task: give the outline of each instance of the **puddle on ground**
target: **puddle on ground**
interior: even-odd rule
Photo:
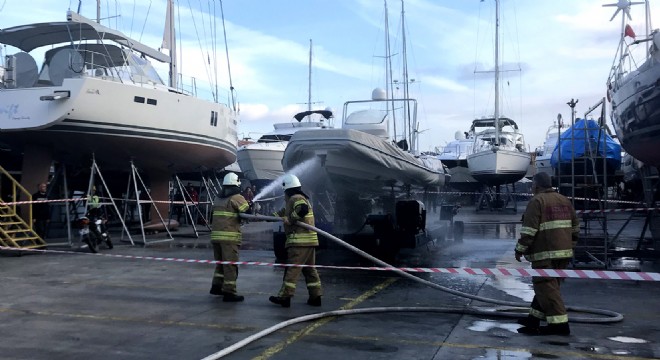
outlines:
[[[520,325],[516,324],[506,323],[502,323],[495,321],[491,321],[487,320],[483,321],[479,320],[474,322],[468,329],[469,330],[481,332],[486,332],[492,329],[499,328],[512,332],[517,334],[517,329],[521,327]]]
[[[531,284],[525,283],[520,280],[522,278],[507,276],[494,276],[492,279],[491,285],[496,288],[510,295],[521,299],[527,302],[531,302],[534,296],[534,292]]]
[[[508,359],[513,360],[519,360],[530,359],[532,358],[532,354],[528,352],[524,351],[515,351],[495,349],[487,349],[486,354],[475,358],[473,360],[479,359],[494,360]]]
[[[649,341],[642,339],[635,338],[622,336],[618,336],[616,337],[609,337],[608,339],[619,342],[626,343],[632,343],[637,344],[644,343],[648,343]]]

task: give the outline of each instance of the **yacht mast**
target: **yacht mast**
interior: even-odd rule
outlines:
[[[499,0],[495,0],[496,6],[495,37],[495,103],[494,112],[495,134],[495,138],[494,145],[498,147],[500,143],[500,139],[499,112],[499,59]]]
[[[404,99],[409,99],[409,81],[407,64],[406,37],[405,19],[404,0],[401,0],[401,19],[402,41],[402,53],[403,73]],[[412,129],[414,128],[414,124],[411,124],[410,108],[408,101],[404,101],[404,139],[409,138],[411,150],[415,150],[415,145],[416,139]]]
[[[309,40],[310,45],[309,50],[309,60],[308,81],[308,111],[312,111],[312,97],[311,93],[312,89],[311,87],[312,77],[312,39]],[[309,117],[308,119],[308,123],[310,121]]]
[[[394,86],[392,79],[392,74],[391,53],[389,33],[389,24],[388,13],[387,0],[384,0],[385,16],[385,81],[386,85],[385,89],[386,93],[386,97],[389,101],[393,98]],[[392,140],[396,142],[396,123],[394,107],[394,102],[387,101],[386,106],[386,113],[391,115],[392,119],[391,120],[393,131],[391,136]],[[390,122],[387,122],[387,131],[390,135]],[[390,105],[392,110],[390,113]]]
[[[173,88],[177,88],[177,72],[178,74],[177,66],[176,39],[174,21],[174,5],[172,0],[168,0],[167,7],[165,29],[162,47],[170,50],[169,78],[169,86]]]

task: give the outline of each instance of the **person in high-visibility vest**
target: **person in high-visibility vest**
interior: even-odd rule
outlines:
[[[283,307],[290,307],[290,302],[295,292],[296,284],[301,272],[304,276],[309,294],[307,304],[313,306],[321,306],[321,299],[322,293],[321,280],[315,267],[315,248],[319,245],[317,233],[294,224],[299,221],[314,227],[314,216],[308,196],[302,192],[300,180],[294,175],[286,175],[283,179],[282,185],[285,192],[285,207],[274,214],[283,218],[286,237],[287,262],[291,264],[309,265],[312,267],[286,267],[281,288],[277,296],[271,296],[268,300]]]
[[[515,247],[515,259],[520,262],[522,257],[531,262],[533,269],[564,269],[568,266],[573,255],[573,249],[577,243],[579,232],[579,222],[574,208],[570,200],[553,189],[550,176],[546,173],[541,172],[534,175],[532,187],[535,195],[529,202],[523,217],[521,236]],[[518,329],[519,333],[530,335],[570,335],[567,312],[560,291],[561,278],[549,277],[533,277],[532,282],[535,295],[532,301],[528,317],[518,321],[523,327]],[[547,321],[547,326],[539,326],[542,320]]]
[[[239,262],[239,249],[242,241],[240,213],[246,213],[249,209],[250,205],[240,193],[240,182],[236,174],[229,172],[223,179],[221,198],[216,200],[213,208],[211,240],[214,252],[214,260],[220,261]],[[237,294],[236,282],[238,275],[238,266],[234,264],[217,264],[214,272],[210,294],[215,295],[223,295],[223,302],[241,302],[245,297]]]

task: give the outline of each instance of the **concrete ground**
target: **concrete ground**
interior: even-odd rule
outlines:
[[[241,265],[237,288],[247,299],[242,303],[227,303],[208,293],[214,265],[177,259],[212,260],[207,231],[199,239],[191,237],[190,229],[183,228],[175,234],[175,240],[154,244],[147,247],[126,245],[115,237],[116,246],[111,251],[102,247],[99,256],[61,246],[49,246],[50,252],[18,256],[2,255],[0,260],[0,359],[202,359],[271,326],[299,316],[340,309],[357,309],[375,307],[432,307],[493,306],[453,295],[418,284],[390,272],[348,269],[320,268],[324,291],[323,307],[308,307],[304,282],[300,281],[291,308],[282,308],[267,301],[280,288],[283,269],[267,265]],[[562,289],[567,305],[605,309],[622,313],[625,320],[612,324],[571,323],[572,336],[531,336],[517,335],[515,319],[431,312],[390,312],[326,318],[284,328],[228,355],[227,359],[506,359],[660,359],[660,283],[654,282],[566,279]],[[521,214],[478,213],[462,208],[457,218],[466,222],[463,242],[440,240],[421,249],[401,251],[397,266],[422,267],[528,267],[529,263],[517,263],[512,256],[520,225],[514,224]],[[422,278],[456,290],[502,300],[528,302],[532,295],[529,278],[433,274],[417,274]],[[240,255],[242,261],[274,262],[270,237],[272,225],[252,223],[245,226],[245,243]],[[317,255],[317,264],[333,266],[369,266],[373,263],[341,249],[320,249]],[[644,262],[640,270],[658,272],[657,263]],[[141,256],[171,258],[163,261],[145,259]],[[155,234],[150,239],[164,238],[163,234]]]

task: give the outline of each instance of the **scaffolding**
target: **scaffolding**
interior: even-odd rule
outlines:
[[[588,268],[610,268],[612,264],[612,246],[619,234],[613,238],[608,230],[609,216],[608,208],[611,203],[613,192],[610,188],[616,185],[617,173],[617,169],[608,166],[607,155],[607,140],[611,133],[606,123],[606,101],[604,97],[584,113],[584,127],[577,130],[576,125],[575,108],[579,100],[571,99],[567,104],[571,110],[571,136],[560,136],[558,140],[558,162],[555,172],[559,192],[571,199],[574,207],[578,212],[580,220],[580,230],[579,239],[575,249],[574,266]],[[594,123],[588,120],[594,113],[598,113],[597,128],[590,127]],[[570,161],[565,161],[568,156],[561,157],[561,149],[570,149]],[[581,155],[576,153],[585,150]],[[570,146],[566,147],[566,141]]]

